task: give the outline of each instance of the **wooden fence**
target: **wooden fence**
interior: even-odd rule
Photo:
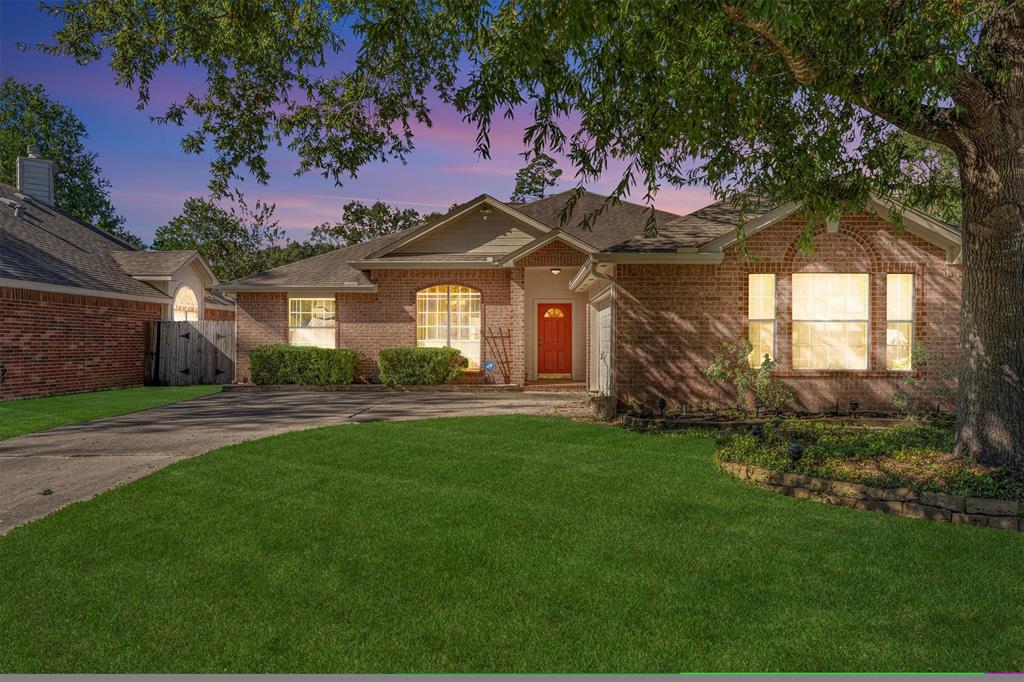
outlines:
[[[233,382],[235,359],[235,321],[161,321],[149,323],[147,341],[146,383],[152,385],[226,384]]]

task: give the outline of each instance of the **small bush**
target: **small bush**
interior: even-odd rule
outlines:
[[[249,351],[249,357],[253,382],[262,385],[294,384],[303,385],[336,385],[353,383],[359,352],[352,349],[330,349],[315,347],[280,344],[255,348]]]
[[[737,407],[741,412],[747,411],[747,398],[752,395],[756,412],[764,409],[778,413],[793,400],[793,394],[787,385],[772,376],[772,371],[777,363],[766,355],[758,367],[750,367],[750,356],[754,348],[748,340],[738,344],[723,344],[723,352],[715,355],[712,363],[703,372],[712,384],[723,382],[735,391]]]
[[[379,355],[380,379],[382,383],[393,386],[400,385],[427,385],[449,383],[458,378],[464,368],[468,367],[468,362],[457,349],[446,347],[436,348],[402,347],[382,350]]]

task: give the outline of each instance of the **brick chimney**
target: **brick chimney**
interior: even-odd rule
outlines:
[[[17,190],[48,206],[53,206],[54,200],[54,183],[57,170],[55,162],[42,158],[39,146],[35,144],[29,144],[27,151],[27,157],[17,157]]]

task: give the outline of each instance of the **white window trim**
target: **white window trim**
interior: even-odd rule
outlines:
[[[288,323],[287,327],[288,331],[288,345],[301,345],[292,343],[291,338],[291,333],[293,329],[328,329],[328,327],[298,327],[291,325],[292,315],[291,305],[292,301],[330,301],[335,304],[334,321],[330,328],[332,331],[332,344],[330,348],[338,349],[337,333],[338,329],[337,308],[337,303],[335,298],[327,296],[311,297],[288,297]]]
[[[886,338],[886,348],[885,367],[886,371],[895,372],[903,374],[913,371],[913,349],[916,330],[915,318],[916,320],[917,277],[916,273],[908,272],[891,272],[886,274],[886,335],[888,338],[888,325],[891,323],[910,324],[909,352],[910,366],[906,369],[898,369],[889,367],[888,358],[888,339]],[[910,320],[898,319],[890,319],[888,316],[888,275],[910,275],[911,279],[910,316]]]
[[[477,339],[479,347],[475,364],[473,358],[468,358],[470,365],[463,371],[470,372],[481,371],[483,366],[484,347],[483,302],[480,290],[466,285],[450,283],[446,284],[436,284],[417,290],[414,314],[416,317],[414,321],[416,329],[416,347],[426,347],[419,345],[420,341],[418,336],[419,322],[419,295],[429,290],[444,286],[446,290],[445,296],[446,304],[445,327],[445,347],[452,347],[451,330],[451,287],[458,287],[469,290],[477,295],[480,301],[479,307],[480,327],[478,331],[479,338]],[[473,369],[473,364],[477,365]]]
[[[748,307],[748,342],[751,325],[753,323],[772,323],[771,360],[775,361],[778,357],[777,348],[778,326],[777,320],[778,316],[778,277],[776,273],[764,273],[750,272],[748,276],[747,290],[748,296],[747,309]],[[771,275],[772,279],[772,297],[773,317],[768,319],[756,318],[749,318],[750,284],[751,276],[763,276]],[[762,357],[760,362],[751,367],[761,367]]]
[[[790,273],[790,364],[793,372],[828,372],[832,373],[847,372],[870,372],[872,367],[872,334],[871,323],[872,307],[871,302],[872,274],[864,272],[842,272],[826,272]],[[796,368],[793,351],[794,345],[794,328],[797,322],[806,323],[838,323],[861,322],[867,324],[866,343],[866,364],[865,368],[849,369],[815,368]],[[868,279],[866,314],[866,319],[831,319],[815,320],[797,319],[793,313],[793,275],[866,275]]]

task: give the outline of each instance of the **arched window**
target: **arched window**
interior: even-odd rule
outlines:
[[[418,291],[416,301],[417,347],[441,347],[448,346],[458,349],[469,362],[470,369],[479,369],[481,350],[480,342],[481,336],[481,298],[479,292],[467,287],[452,285],[440,285]]]
[[[173,309],[173,321],[193,321],[198,320],[200,311],[199,304],[196,294],[193,289],[186,285],[180,286],[175,295]]]

